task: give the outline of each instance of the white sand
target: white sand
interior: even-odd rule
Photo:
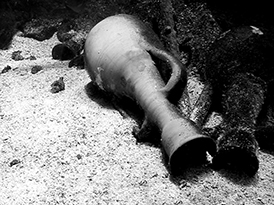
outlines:
[[[0,71],[7,65],[13,67],[11,71],[0,75],[0,205],[27,204],[145,204],[150,204],[219,205],[232,205],[239,204],[251,205],[274,204],[274,156],[260,151],[260,168],[258,173],[253,179],[237,178],[221,172],[217,172],[206,168],[190,171],[182,178],[180,183],[176,183],[169,174],[164,162],[161,149],[143,144],[137,144],[131,133],[132,127],[137,123],[130,118],[123,118],[119,112],[110,107],[104,107],[88,97],[84,88],[90,81],[85,71],[67,67],[68,62],[55,61],[51,59],[51,49],[58,41],[55,36],[49,40],[41,42],[16,35],[9,50],[4,51],[0,50]],[[59,78],[64,76],[65,90],[55,94],[50,93],[50,84]],[[37,60],[15,61],[11,59],[11,52],[21,49],[23,57],[35,56]],[[36,74],[31,74],[30,70],[33,65],[41,65],[44,69]],[[20,160],[17,165],[9,166],[14,159]]]

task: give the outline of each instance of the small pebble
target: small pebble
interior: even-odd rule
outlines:
[[[24,60],[24,57],[21,55],[22,51],[17,50],[19,51],[15,51],[12,53],[12,57],[11,58],[16,61]]]
[[[20,163],[21,161],[17,159],[15,159],[11,161],[9,166],[11,167]]]
[[[37,66],[33,66],[31,69],[31,73],[34,74],[38,73],[39,71],[43,70],[42,66],[36,65]]]
[[[32,55],[29,57],[29,60],[36,60],[36,57]]]
[[[60,77],[59,80],[54,81],[51,85],[51,92],[53,93],[57,93],[65,89],[65,85],[63,79],[63,77]]]
[[[145,180],[141,180],[139,183],[140,186],[144,186],[147,185],[148,182]]]
[[[5,73],[11,70],[11,68],[8,64],[1,72],[1,74]]]
[[[179,205],[184,204],[183,201],[179,200],[175,202],[175,205]]]

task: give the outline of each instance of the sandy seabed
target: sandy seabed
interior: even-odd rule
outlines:
[[[0,70],[9,65],[12,69],[8,72],[0,75],[0,201],[0,205],[55,204],[113,204],[182,205],[269,205],[274,204],[274,154],[262,151],[259,152],[260,168],[257,175],[253,178],[240,177],[223,171],[215,171],[207,167],[195,168],[187,171],[183,177],[174,179],[170,174],[163,159],[163,154],[160,148],[144,144],[137,144],[132,134],[132,129],[136,122],[130,117],[125,118],[116,110],[109,106],[103,106],[86,95],[85,87],[90,81],[86,71],[68,67],[68,61],[61,62],[52,59],[51,50],[58,42],[55,34],[51,39],[40,42],[17,34],[14,39],[9,49],[0,51]],[[52,82],[60,78],[64,76],[65,90],[55,94],[50,92]],[[11,52],[21,50],[24,57],[35,56],[37,60],[29,60],[15,61],[11,59]],[[31,68],[36,65],[42,66],[43,70],[35,74],[31,74]]]

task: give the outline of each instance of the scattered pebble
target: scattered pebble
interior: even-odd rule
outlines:
[[[183,201],[179,200],[175,202],[175,205],[179,205],[184,204]]]
[[[147,185],[148,182],[145,180],[141,180],[139,183],[140,186],[144,186]]]
[[[54,81],[51,85],[51,92],[53,93],[57,93],[65,89],[65,85],[63,79],[63,77],[60,77],[59,80]]]
[[[11,70],[11,68],[8,64],[1,72],[1,74],[5,73]]]
[[[12,53],[12,57],[11,58],[16,61],[24,60],[24,57],[21,55],[22,51],[18,50],[19,51],[15,51]]]
[[[42,66],[36,65],[31,68],[31,73],[34,74],[38,73],[39,71],[43,70]]]
[[[9,166],[11,167],[20,163],[21,163],[21,161],[17,159],[15,159],[11,161]]]
[[[32,55],[26,58],[24,59],[35,60],[36,60],[36,57]]]
[[[82,159],[82,155],[78,154],[76,156],[78,160]]]

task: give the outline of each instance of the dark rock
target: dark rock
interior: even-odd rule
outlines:
[[[69,40],[77,34],[76,29],[77,31],[77,26],[75,20],[71,19],[64,19],[61,24],[58,28],[57,37],[60,42],[64,42]]]
[[[51,92],[53,93],[57,93],[65,89],[65,85],[63,79],[63,77],[60,77],[58,80],[54,81],[51,85]]]
[[[59,28],[58,27],[57,36],[58,40],[65,44],[68,47],[76,54],[80,54],[83,49],[84,44],[86,37],[91,29],[95,24],[94,22],[88,19],[80,18],[76,18],[78,19],[64,20]]]
[[[0,11],[0,49],[7,49],[11,42],[14,35],[16,31],[16,24],[14,15],[12,12],[2,11],[2,8]]]
[[[6,49],[8,46],[14,34],[19,30],[26,34],[27,38],[28,37],[34,38],[38,40],[48,39],[56,30],[55,28],[59,21],[59,19],[63,19],[65,17],[72,17],[72,11],[70,11],[64,7],[64,2],[59,0],[19,0],[2,0],[0,3],[0,49]]]
[[[70,48],[74,53],[75,54],[79,54],[83,51],[85,40],[86,39],[82,37],[84,36],[76,35],[75,37],[70,40],[66,42],[65,41],[66,46]]]
[[[69,60],[75,57],[75,53],[70,48],[64,44],[59,44],[55,46],[54,47],[52,50],[52,55],[53,59],[60,60]]]
[[[8,64],[1,72],[1,74],[5,73],[11,70],[11,68]]]
[[[16,61],[24,60],[24,57],[21,55],[22,51],[18,50],[19,51],[14,51],[12,54],[11,58]]]
[[[60,20],[56,19],[33,19],[33,20],[29,22],[24,26],[23,30],[24,36],[35,39],[39,41],[44,41],[42,40],[50,39],[57,30],[59,25],[60,25]]]
[[[36,65],[31,68],[31,73],[34,74],[38,73],[39,71],[43,70],[42,66]]]

